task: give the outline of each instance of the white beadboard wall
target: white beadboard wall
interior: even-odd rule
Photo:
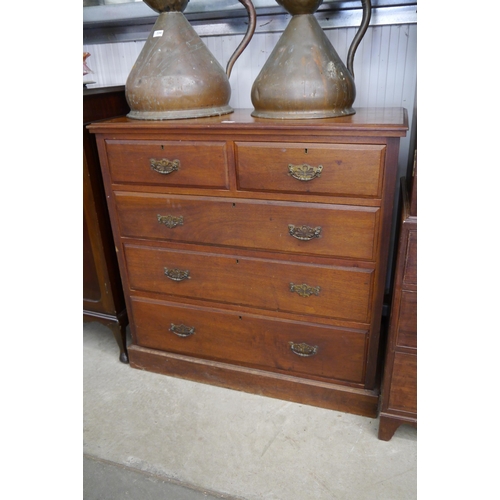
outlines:
[[[405,176],[412,161],[413,153],[410,148],[414,147],[416,130],[413,116],[416,110],[417,54],[417,24],[412,24],[370,26],[357,50],[354,62],[354,70],[357,94],[354,107],[403,107],[407,109],[410,128],[406,137],[401,140],[399,159],[399,177]],[[119,85],[124,85],[131,69],[146,41],[132,41],[100,44],[84,45],[82,49],[92,55],[86,60],[93,72],[90,76],[95,83],[88,88]],[[230,105],[234,108],[253,108],[250,96],[252,84],[281,36],[281,32],[273,33],[256,33],[248,46],[234,65],[230,80],[232,91]],[[219,36],[202,37],[208,48],[225,69],[227,61],[242,39],[242,35],[223,35]],[[357,27],[325,29],[325,32],[341,58],[345,63],[350,43],[357,31]],[[394,230],[391,236],[391,255],[393,252],[395,235]],[[397,210],[393,212],[393,229],[397,220]],[[386,281],[388,287],[391,279],[390,270]],[[399,183],[395,193],[398,198]]]

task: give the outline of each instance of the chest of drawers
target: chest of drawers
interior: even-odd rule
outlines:
[[[404,177],[401,181],[400,196],[399,237],[397,248],[396,268],[394,278],[394,289],[382,388],[379,430],[379,439],[387,441],[391,439],[399,426],[403,424],[417,427],[417,206],[417,167],[415,158],[413,175],[409,190]]]
[[[355,115],[334,119],[283,121],[252,118],[248,109],[220,117],[159,122],[136,121],[124,118],[93,124],[88,128],[96,135],[116,247],[131,323],[132,343],[128,352],[132,367],[302,403],[370,416],[377,413],[379,369],[379,336],[386,275],[400,137],[406,135],[407,121],[405,109],[359,109]]]

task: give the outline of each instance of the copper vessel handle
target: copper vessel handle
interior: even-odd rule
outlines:
[[[194,334],[195,333],[195,329],[194,327],[190,327],[183,324],[177,325],[171,323],[169,330],[175,334],[180,337],[188,337]]]
[[[357,49],[359,44],[364,36],[369,25],[372,11],[371,0],[361,0],[363,8],[363,15],[361,24],[359,29],[352,41],[348,52],[347,59],[347,68],[354,79],[354,74],[353,65],[355,53]]]
[[[318,350],[318,346],[312,346],[305,343],[295,343],[290,341],[289,343],[291,351],[295,354],[299,356],[305,357],[309,357],[314,355],[316,354]]]
[[[310,181],[316,178],[320,177],[323,167],[321,164],[316,167],[307,164],[303,164],[297,165],[289,164],[288,167],[289,174],[294,178],[300,181]]]
[[[248,13],[249,17],[249,22],[247,30],[244,37],[230,58],[227,64],[226,71],[227,76],[229,79],[233,65],[244,50],[250,41],[253,36],[256,26],[256,14],[254,6],[251,0],[238,0],[246,9]]]

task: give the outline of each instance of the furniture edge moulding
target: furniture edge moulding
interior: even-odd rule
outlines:
[[[127,133],[132,124],[134,131],[138,131],[148,134],[160,134],[170,130],[176,133],[183,131],[192,131],[209,132],[213,134],[244,134],[251,131],[253,136],[263,135],[267,136],[273,131],[280,135],[301,136],[308,132],[327,137],[342,136],[397,138],[405,137],[408,127],[408,114],[406,108],[393,108],[400,111],[397,122],[387,123],[362,123],[361,118],[356,122],[355,118],[358,114],[368,120],[367,115],[361,111],[368,108],[359,108],[358,113],[347,117],[330,119],[278,120],[259,119],[250,117],[251,109],[235,110],[235,119],[231,119],[232,114],[213,117],[195,119],[144,121],[121,117],[103,122],[94,122],[87,126],[92,133],[120,134]]]

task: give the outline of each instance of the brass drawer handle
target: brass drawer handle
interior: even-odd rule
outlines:
[[[195,332],[195,328],[193,327],[189,327],[183,324],[177,325],[176,325],[172,323],[169,329],[169,331],[171,331],[175,334],[180,337],[188,337],[194,334]]]
[[[300,181],[310,181],[316,178],[320,177],[323,167],[321,164],[316,167],[307,164],[303,164],[297,165],[289,164],[288,167],[289,175],[296,179]]]
[[[321,288],[319,286],[313,287],[310,286],[306,284],[303,284],[297,285],[293,283],[290,283],[290,291],[298,293],[301,297],[308,297],[312,295],[314,295],[318,296],[320,292]]]
[[[314,238],[319,238],[321,234],[322,228],[318,226],[314,228],[306,225],[301,226],[297,226],[290,224],[288,225],[289,233],[293,237],[302,241],[308,241]]]
[[[189,270],[171,269],[170,269],[166,267],[164,269],[164,274],[170,279],[174,281],[178,282],[182,281],[186,279],[190,279],[190,274]]]
[[[289,343],[291,351],[295,354],[299,356],[305,357],[309,357],[314,355],[316,354],[318,350],[318,346],[312,346],[305,343],[295,343],[290,341]]]
[[[169,174],[175,171],[178,171],[180,166],[180,161],[176,159],[176,160],[161,159],[159,160],[154,159],[150,159],[150,165],[151,169],[158,173],[165,175]]]
[[[163,216],[159,214],[158,213],[157,218],[158,222],[165,225],[166,227],[170,228],[174,228],[177,226],[182,226],[183,224],[183,216],[176,217],[171,215]]]

